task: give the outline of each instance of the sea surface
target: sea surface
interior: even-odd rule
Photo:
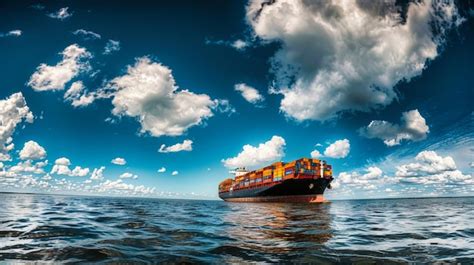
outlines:
[[[220,201],[206,201],[67,196],[0,193],[0,261],[10,263],[38,261],[64,263],[206,263],[220,264],[227,263],[356,263],[365,264],[428,263],[437,262],[474,264],[474,198],[395,199],[373,200],[338,201],[322,204],[292,204],[270,203],[264,204],[242,203],[227,203]]]

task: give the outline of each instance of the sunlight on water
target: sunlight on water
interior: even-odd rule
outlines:
[[[472,263],[474,259],[474,228],[471,223],[474,218],[474,198],[402,199],[394,200],[340,201],[324,204],[271,204],[227,203],[219,201],[197,201],[80,197],[16,194],[0,194],[0,259],[11,261],[28,261],[37,260],[71,262],[101,261],[110,262],[128,261],[133,262],[151,261],[156,262],[242,262],[253,261],[266,263],[277,262],[356,262],[381,261],[385,263],[428,262],[440,260]]]

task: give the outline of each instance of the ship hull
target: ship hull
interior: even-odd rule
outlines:
[[[323,193],[330,183],[332,179],[320,178],[315,179],[290,179],[275,183],[270,183],[266,185],[262,185],[255,187],[236,190],[220,193],[219,196],[223,200],[231,202],[293,202],[316,203],[324,202],[326,201],[323,196]]]

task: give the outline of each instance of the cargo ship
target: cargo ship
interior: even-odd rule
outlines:
[[[225,201],[236,202],[306,202],[310,203],[321,202],[325,202],[323,195],[326,188],[331,188],[330,184],[333,179],[332,174],[332,166],[322,160],[307,158],[299,159],[288,163],[280,162],[276,162],[268,166],[252,171],[248,171],[244,168],[239,168],[230,172],[235,176],[222,181],[219,185],[219,197]]]

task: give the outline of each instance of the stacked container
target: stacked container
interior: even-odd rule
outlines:
[[[298,178],[332,178],[332,167],[325,162],[317,159],[306,158],[302,158],[288,163],[280,162],[276,162],[266,167],[235,177],[235,180],[227,179],[220,183],[219,187],[219,191],[229,191],[232,186],[235,189],[241,189],[254,187],[274,182],[278,182],[289,179]]]

